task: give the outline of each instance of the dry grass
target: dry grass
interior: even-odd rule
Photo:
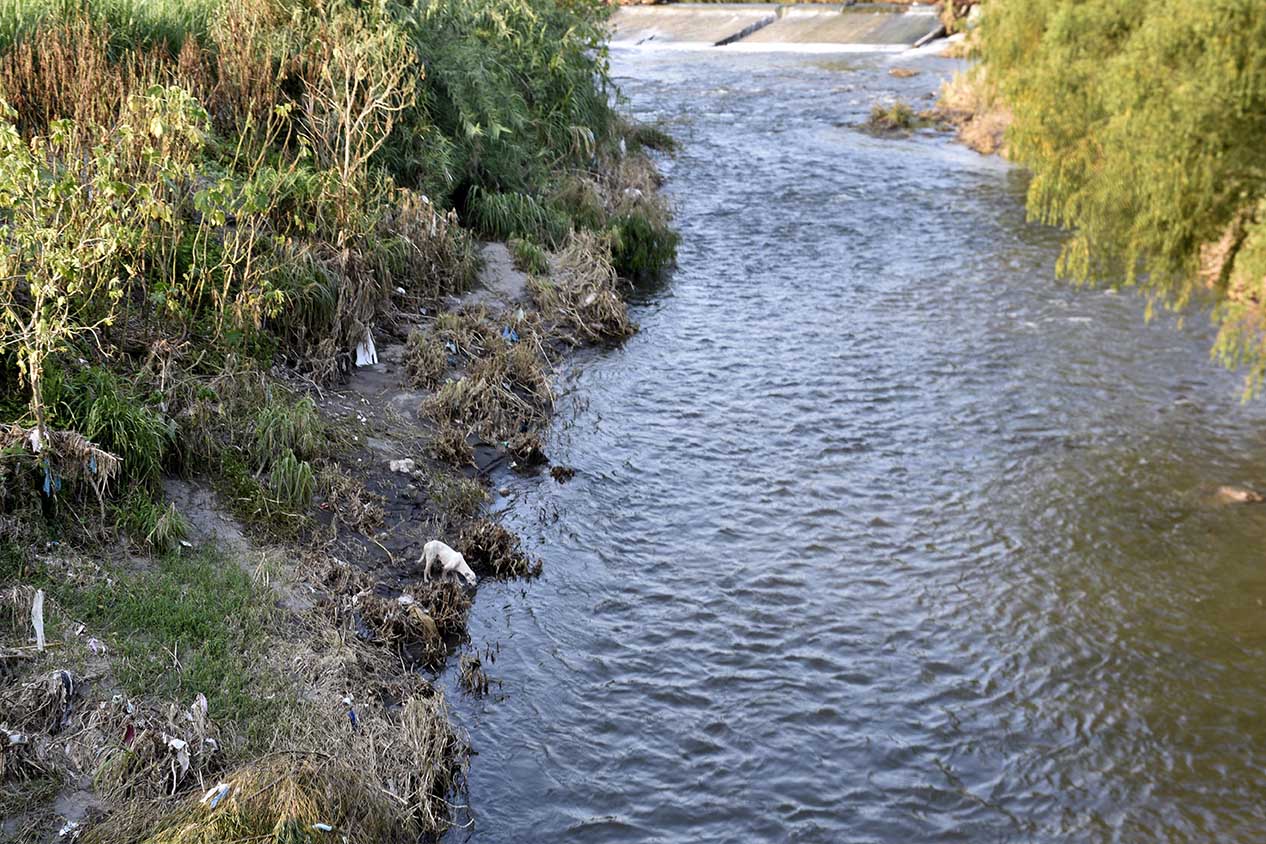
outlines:
[[[524,433],[541,429],[547,422],[554,399],[542,352],[538,345],[525,338],[511,345],[498,337],[485,354],[471,362],[462,378],[444,384],[437,393],[423,403],[424,413],[441,425],[478,432],[482,436],[497,442],[505,442]]]
[[[403,272],[398,280],[409,294],[431,303],[444,295],[466,290],[474,280],[477,269],[476,245],[469,233],[460,226],[455,211],[441,212],[427,197],[412,191],[402,189],[397,191],[380,226],[380,234],[397,237],[406,245]]]
[[[956,127],[958,139],[967,146],[985,155],[997,153],[1006,156],[1005,134],[1012,120],[1012,113],[998,98],[981,70],[958,72],[942,86],[937,105],[933,112],[936,118]]]
[[[462,787],[466,746],[451,727],[443,694],[420,676],[405,669],[399,658],[407,641],[442,650],[440,639],[463,631],[470,600],[453,584],[432,584],[406,591],[407,601],[377,597],[364,574],[337,560],[315,560],[301,568],[310,573],[310,585],[326,592],[326,601],[305,615],[296,635],[275,641],[269,651],[269,673],[278,677],[290,702],[279,710],[263,752],[226,773],[204,771],[199,786],[177,802],[133,800],[83,837],[88,842],[145,842],[178,844],[241,841],[292,842],[325,839],[321,832],[349,842],[416,842],[420,837],[440,835],[451,824],[449,797]],[[368,628],[374,636],[368,640],[356,631]]]
[[[542,567],[540,561],[533,561],[522,549],[520,540],[500,523],[490,518],[484,518],[471,523],[461,534],[457,546],[473,570],[481,577],[533,577],[539,575]]]
[[[478,697],[486,696],[490,691],[493,685],[500,685],[500,681],[491,678],[485,670],[482,659],[477,654],[463,654],[460,659],[458,682],[460,688],[469,694]]]
[[[441,462],[456,466],[468,466],[474,463],[475,456],[474,451],[468,440],[468,433],[464,428],[452,423],[438,425],[427,444],[428,453]]]
[[[434,333],[415,329],[408,335],[404,357],[405,369],[414,385],[423,389],[433,390],[439,386],[449,369],[449,353],[441,339]]]
[[[552,322],[565,338],[574,343],[622,340],[636,332],[636,327],[628,318],[627,306],[617,290],[619,279],[611,263],[609,241],[605,238],[590,232],[576,232],[556,257],[554,274],[549,278],[530,277],[528,288],[532,298],[546,320]]]

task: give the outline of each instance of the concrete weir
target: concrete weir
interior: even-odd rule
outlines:
[[[675,3],[662,5],[623,6],[617,9],[611,20],[613,44],[664,47],[724,47],[753,50],[831,51],[905,49],[925,40],[941,27],[933,7],[876,3],[803,5],[754,3]]]

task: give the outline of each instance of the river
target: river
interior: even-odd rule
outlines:
[[[736,54],[723,51],[616,51],[613,67],[634,114],[669,124],[683,149],[664,166],[682,240],[678,270],[633,308],[642,330],[621,348],[590,357],[568,374],[549,453],[577,471],[574,481],[519,480],[507,517],[546,566],[539,581],[481,585],[471,625],[474,644],[500,647],[489,673],[503,684],[482,701],[450,692],[476,752],[469,778],[474,825],[447,838],[475,842],[773,842],[1250,841],[1266,837],[1266,560],[1266,507],[1217,507],[1211,496],[1219,484],[1260,482],[1266,447],[1263,406],[1239,402],[1240,378],[1209,363],[1209,319],[1162,314],[1147,325],[1137,296],[1072,288],[1054,280],[1058,234],[1025,221],[1021,175],[933,133],[879,140],[855,129],[876,99],[896,92],[917,100],[958,65],[940,58]],[[922,74],[899,80],[886,73],[898,61]]]

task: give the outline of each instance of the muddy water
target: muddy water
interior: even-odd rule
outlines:
[[[923,75],[896,81],[889,56],[812,57],[686,52],[617,53],[614,64],[636,113],[673,122],[684,148],[667,169],[683,238],[679,271],[635,309],[643,330],[622,349],[594,357],[572,376],[550,452],[578,471],[572,483],[523,482],[509,516],[546,562],[537,583],[481,586],[473,628],[476,643],[499,642],[499,695],[456,704],[478,752],[469,776],[476,823],[452,842],[740,842],[1251,841],[1266,837],[1266,558],[1266,507],[1219,508],[1209,498],[1219,483],[1266,483],[1266,412],[1238,401],[1238,379],[1209,365],[1207,319],[1144,321],[1135,297],[1066,288],[1052,281],[1057,242],[1051,232],[1025,223],[1017,174],[933,136],[879,141],[849,128],[884,91],[919,95],[952,69],[940,59],[915,60]]]

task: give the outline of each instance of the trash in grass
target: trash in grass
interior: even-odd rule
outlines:
[[[312,825],[313,829],[320,832],[327,833],[332,832],[334,828],[330,825],[325,823],[316,823]]]
[[[509,343],[515,343],[519,341],[519,335],[517,331],[508,325],[502,328],[501,337]]]
[[[70,821],[61,827],[58,832],[59,838],[71,838],[72,840],[78,837],[81,825],[79,821]]]
[[[215,809],[219,804],[228,794],[231,789],[230,784],[221,782],[211,788],[205,793],[200,802],[205,805],[210,809]]]
[[[88,650],[95,656],[101,656],[108,653],[108,648],[102,641],[92,636],[88,641],[87,646]]]
[[[185,740],[170,736],[164,735],[164,741],[174,757],[172,761],[172,775],[174,784],[182,781],[190,766],[190,758],[188,744]]]
[[[32,627],[33,625],[38,651],[44,652],[46,643],[45,639],[44,618],[43,610],[44,606],[44,590],[38,589],[35,594],[32,602],[31,615]]]
[[[356,366],[360,367],[378,364],[378,357],[375,344],[373,339],[372,332],[366,329],[365,339],[356,347]]]
[[[353,704],[353,700],[350,695],[344,697],[342,701],[343,705],[347,708],[347,715],[354,731],[359,731],[359,720]]]
[[[416,463],[413,459],[407,458],[389,461],[389,469],[393,472],[405,474],[410,474],[414,472],[416,467]]]

